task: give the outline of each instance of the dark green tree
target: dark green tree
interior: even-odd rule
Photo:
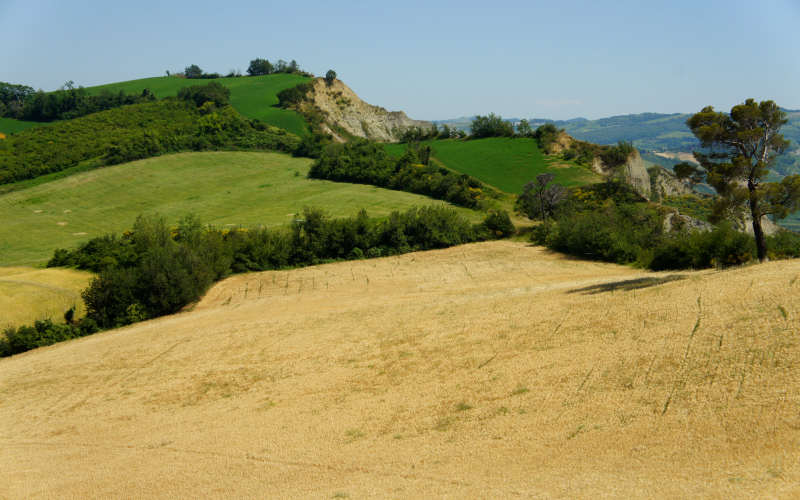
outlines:
[[[185,77],[191,79],[200,78],[203,76],[203,72],[201,68],[195,64],[186,67],[184,71]]]
[[[331,86],[334,82],[337,77],[337,73],[332,69],[329,69],[326,73],[325,77],[325,81],[328,86]]]
[[[247,70],[248,75],[252,76],[256,76],[265,75],[272,73],[273,67],[271,63],[266,59],[257,58],[250,61],[249,66]]]
[[[478,115],[471,123],[471,134],[473,138],[498,137],[512,137],[514,134],[514,129],[511,123],[504,120],[501,116],[491,113],[487,116],[482,116]]]
[[[767,249],[761,218],[767,214],[780,219],[800,209],[800,175],[787,176],[780,182],[765,182],[775,158],[786,150],[789,143],[778,131],[787,121],[786,114],[772,100],[759,102],[748,98],[745,103],[734,106],[729,114],[717,112],[710,106],[704,108],[687,120],[687,124],[705,150],[693,153],[706,172],[708,182],[718,193],[713,215],[717,220],[733,215],[738,218],[747,208],[751,217],[758,258],[761,263],[767,259]]]

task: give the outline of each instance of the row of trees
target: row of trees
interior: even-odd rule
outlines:
[[[301,70],[295,59],[288,62],[280,59],[273,64],[269,60],[262,58],[257,58],[250,61],[247,71],[247,76],[258,76],[283,73],[290,74],[301,74],[309,76],[311,75]],[[224,77],[220,73],[206,73],[197,64],[191,64],[184,69],[183,76],[189,79],[212,79]],[[225,77],[238,77],[242,76],[238,70],[231,70]],[[170,76],[170,72],[166,71],[167,75]]]
[[[101,327],[108,328],[175,312],[200,297],[212,283],[231,273],[289,268],[336,260],[392,255],[418,250],[424,250],[507,236],[515,230],[506,213],[490,213],[481,224],[472,224],[450,207],[432,206],[392,213],[386,220],[370,219],[364,210],[352,218],[332,219],[320,210],[308,209],[289,228],[241,230],[222,230],[206,227],[195,217],[186,217],[173,229],[160,217],[139,217],[131,230],[121,237],[109,235],[91,240],[74,251],[57,250],[48,266],[74,266],[100,273],[82,294],[87,307],[88,317]]]

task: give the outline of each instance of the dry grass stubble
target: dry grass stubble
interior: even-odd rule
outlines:
[[[679,279],[617,266],[571,260],[522,243],[494,242],[375,260],[340,263],[296,270],[237,276],[216,285],[193,311],[0,360],[0,468],[5,471],[0,496],[21,497],[185,496],[312,497],[578,497],[795,496],[800,494],[798,364],[799,261],[784,261],[723,272],[680,273]]]

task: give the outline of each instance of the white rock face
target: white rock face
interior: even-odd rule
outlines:
[[[656,175],[651,176],[651,185],[652,189],[651,198],[655,201],[660,201],[669,196],[680,196],[693,193],[691,189],[677,178],[674,173],[662,167],[658,167],[656,171]]]
[[[329,87],[323,78],[318,78],[313,83],[313,93],[311,97],[313,105],[323,112],[325,116],[323,130],[332,134],[338,141],[345,141],[341,134],[337,133],[337,129],[342,130],[354,136],[385,142],[396,142],[405,130],[415,127],[429,129],[434,125],[430,122],[410,119],[404,112],[400,111],[391,112],[381,107],[368,104],[360,99],[352,90],[339,80],[335,80]]]
[[[634,150],[620,170],[623,180],[632,187],[635,191],[649,201],[651,195],[651,188],[650,177],[647,171],[646,166],[638,151]],[[615,173],[610,170],[598,156],[593,159],[592,170],[601,175],[612,175]]]

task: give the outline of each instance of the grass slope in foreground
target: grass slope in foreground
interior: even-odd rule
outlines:
[[[114,93],[123,92],[127,94],[140,92],[146,88],[151,90],[159,99],[176,95],[181,88],[196,85],[204,85],[212,81],[223,85],[231,90],[231,104],[240,113],[248,118],[260,120],[264,122],[287,130],[298,135],[307,135],[308,129],[303,118],[297,112],[274,107],[278,102],[277,93],[284,89],[293,87],[311,79],[299,75],[287,74],[277,74],[253,77],[223,78],[210,80],[188,79],[176,77],[156,77],[109,84],[86,88],[89,93],[98,94],[104,90]]]
[[[57,247],[70,248],[93,237],[129,229],[139,214],[158,212],[173,221],[189,213],[196,213],[202,221],[217,225],[246,226],[256,225],[277,226],[289,223],[306,206],[319,207],[335,217],[352,215],[364,207],[372,217],[386,216],[393,210],[405,210],[413,206],[442,203],[423,196],[370,186],[306,179],[311,160],[272,153],[235,152],[211,152],[168,155],[83,173],[0,196],[0,217],[7,222],[0,229],[0,265],[31,265],[46,262]],[[457,209],[473,221],[481,220],[481,214],[465,209]]]
[[[62,321],[64,312],[71,307],[76,306],[76,318],[84,316],[85,309],[80,293],[89,284],[92,273],[68,269],[36,269],[25,267],[0,267],[0,328],[30,324],[39,319],[52,319],[56,322]]]
[[[550,172],[556,176],[554,181],[565,186],[581,185],[595,181],[599,178],[588,169],[562,160],[545,156],[539,149],[534,139],[524,138],[488,138],[475,140],[440,140],[425,142],[432,146],[432,156],[448,168],[467,174],[508,193],[520,193],[526,183],[534,179],[539,173]],[[406,144],[392,144],[386,146],[389,153],[397,156],[402,155],[406,148]]]

